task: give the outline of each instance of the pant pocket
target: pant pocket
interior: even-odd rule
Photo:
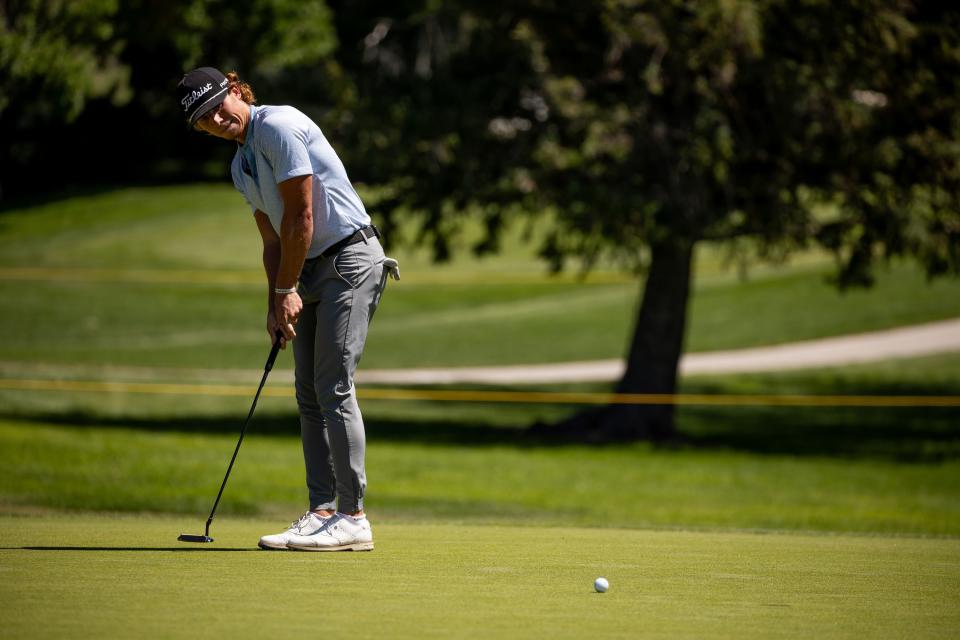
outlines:
[[[339,277],[351,287],[355,289],[363,283],[373,272],[375,268],[375,263],[371,256],[366,252],[355,249],[352,245],[345,248],[334,257],[333,267]]]

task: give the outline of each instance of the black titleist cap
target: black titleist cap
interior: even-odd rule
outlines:
[[[178,86],[178,98],[185,117],[192,126],[197,120],[213,109],[219,106],[225,99],[229,86],[229,80],[218,70],[211,67],[202,67],[189,72],[183,77]]]

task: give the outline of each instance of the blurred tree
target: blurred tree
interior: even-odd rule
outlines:
[[[380,210],[418,212],[439,259],[447,256],[447,235],[471,203],[485,212],[490,236],[477,249],[493,250],[504,215],[548,209],[557,212],[543,254],[557,270],[574,257],[588,268],[602,258],[613,258],[647,276],[619,392],[673,394],[682,350],[694,246],[702,240],[730,241],[735,251],[748,238],[768,259],[817,242],[836,253],[838,286],[869,285],[876,261],[907,254],[922,260],[931,275],[960,272],[960,14],[941,3],[879,0],[833,3],[820,0],[715,0],[706,2],[625,0],[492,2],[333,2],[341,42],[340,61],[356,78],[353,151],[363,160],[367,179],[388,186]],[[577,416],[550,431],[589,440],[674,438],[673,407],[613,406]]]
[[[504,115],[520,112],[525,87],[536,86],[537,78],[532,74],[529,44],[509,35],[518,23],[514,10],[504,10],[504,3],[360,0],[355,2],[331,2],[340,43],[336,56],[354,87],[345,106],[350,114],[349,141],[341,146],[353,159],[351,173],[365,182],[382,186],[376,208],[384,217],[388,238],[396,215],[410,211],[424,215],[423,235],[440,261],[449,257],[449,239],[468,209],[482,209],[490,226],[489,241],[477,250],[495,251],[498,225],[507,212],[522,207],[522,195],[511,182],[513,175],[533,154],[535,139],[529,136],[505,138],[491,133],[491,123]]]
[[[129,101],[128,69],[117,60],[118,47],[114,37],[113,20],[117,12],[117,0],[4,0],[0,5],[0,128],[4,133],[3,149],[0,153],[0,175],[6,175],[11,161],[26,164],[34,159],[39,145],[37,133],[50,124],[69,123],[76,119],[89,99],[103,97],[118,105]]]
[[[337,44],[329,11],[324,3],[289,0],[0,0],[0,129],[5,137],[0,154],[0,183],[24,193],[39,189],[49,190],[52,172],[61,188],[72,182],[142,180],[158,176],[195,177],[209,159],[217,177],[225,177],[228,148],[209,144],[195,136],[183,135],[185,127],[172,97],[182,72],[202,64],[238,70],[242,76],[278,95],[314,96],[315,103],[330,103],[329,90],[339,88],[325,79],[337,75],[337,69],[326,64]],[[83,158],[65,170],[64,159]]]

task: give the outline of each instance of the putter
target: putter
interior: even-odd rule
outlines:
[[[246,429],[255,410],[258,399],[276,359],[281,346],[282,333],[278,330],[276,337],[264,368],[264,372],[249,412],[241,430],[237,444],[212,509],[206,523],[204,535],[181,534],[177,541],[196,543],[211,543],[215,540],[209,536],[210,527],[223,492],[242,443]]]

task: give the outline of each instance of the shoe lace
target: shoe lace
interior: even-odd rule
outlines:
[[[307,511],[297,520],[290,524],[290,529],[295,529],[299,534],[310,521],[312,515],[311,511]]]

